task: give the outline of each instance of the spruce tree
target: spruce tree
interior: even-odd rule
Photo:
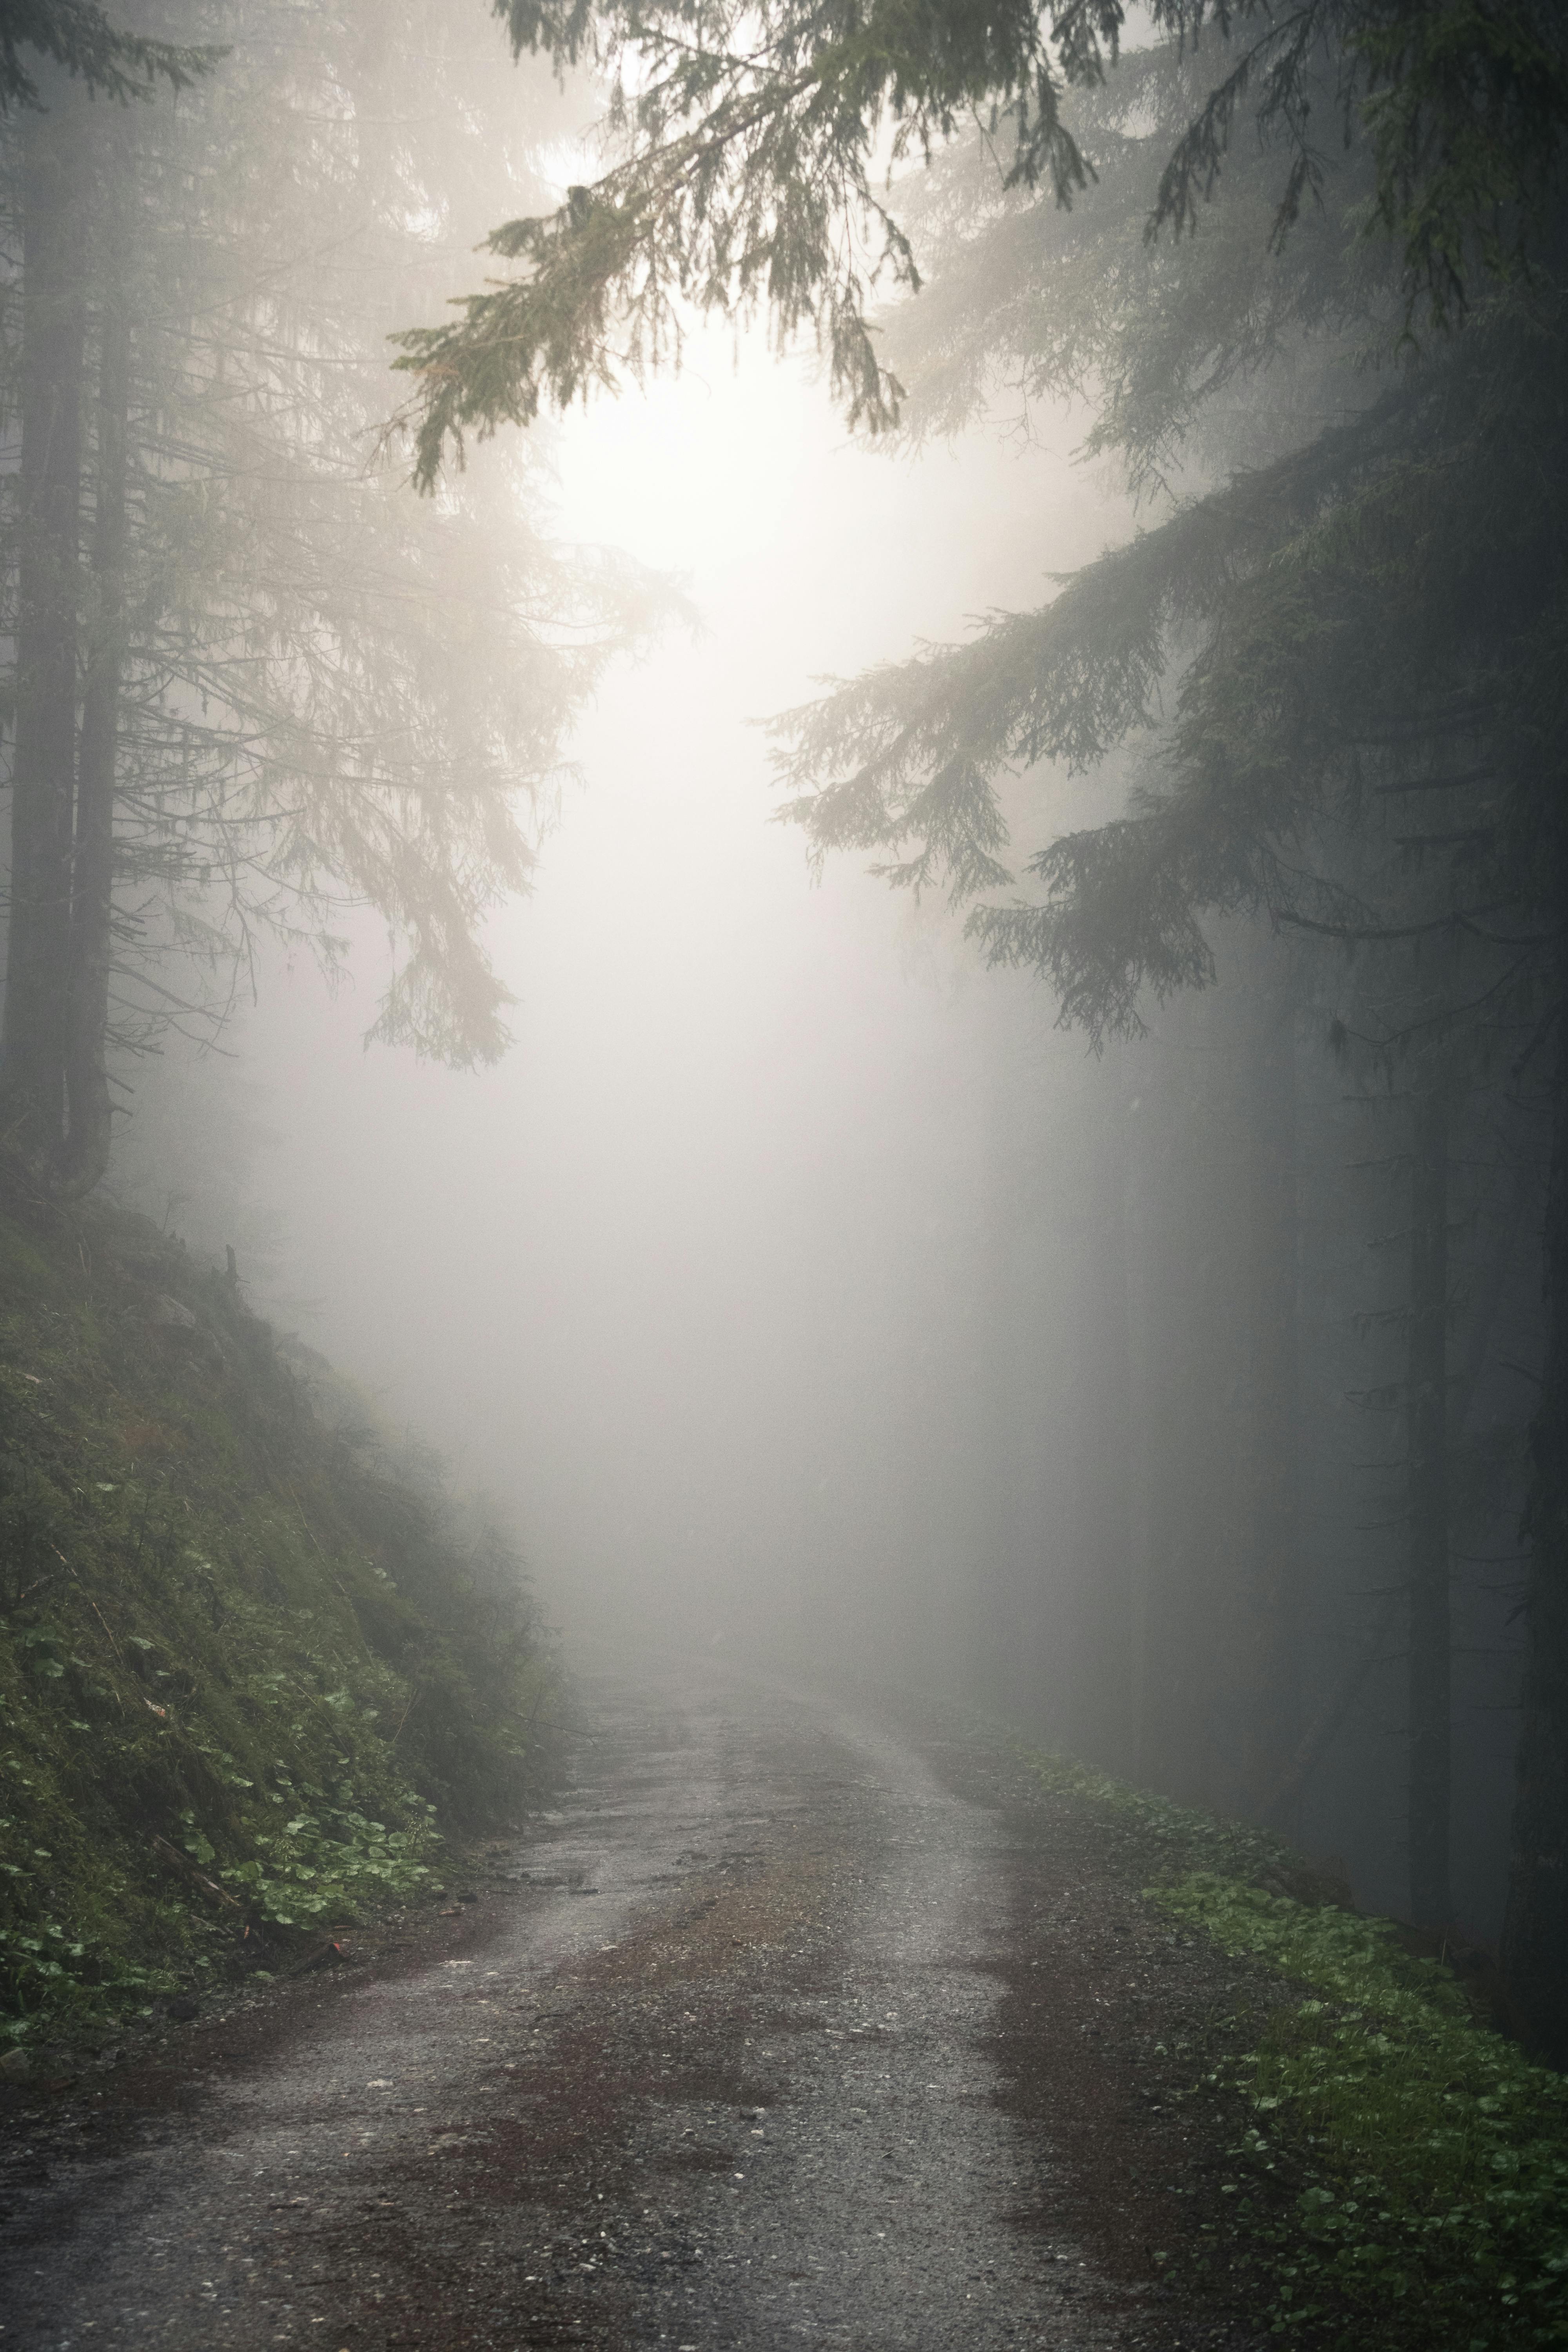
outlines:
[[[972,641],[853,681],[786,724],[785,772],[814,849],[873,848],[900,877],[976,899],[970,931],[992,961],[1038,970],[1093,1035],[1136,1030],[1152,1002],[1214,981],[1215,919],[1260,919],[1340,970],[1334,1032],[1345,1052],[1380,1061],[1412,1099],[1407,1401],[1412,1902],[1419,1916],[1441,1921],[1447,1905],[1450,1447],[1446,1105],[1493,1071],[1542,1108],[1551,1098],[1566,1010],[1563,953],[1568,885],[1557,748],[1564,617],[1563,303],[1545,267],[1530,281],[1478,299],[1463,333],[1407,367],[1354,418],[1195,500],[1071,581],[1037,614],[998,616]],[[1557,1876],[1568,1824],[1561,1653],[1561,1467],[1568,1454],[1552,1344],[1534,1426],[1526,1716],[1509,1953],[1512,1985],[1542,2048],[1561,2059],[1566,1980]],[[1148,744],[1144,782],[1123,818],[1049,842],[1025,861],[1029,891],[1007,897],[998,782],[1009,768],[1048,761],[1086,767],[1133,735]],[[1568,1309],[1549,1207],[1543,1271],[1552,1330]],[[1167,679],[1174,685],[1168,720],[1155,708]]]
[[[984,124],[1007,191],[1047,187],[1064,207],[1089,187],[1097,166],[1077,117],[1119,64],[1124,0],[1006,0],[981,11],[959,0],[912,10],[853,0],[626,4],[624,0],[493,0],[517,54],[544,57],[561,72],[588,59],[611,81],[611,168],[550,214],[514,219],[492,232],[488,249],[514,271],[463,300],[458,322],[404,334],[418,480],[428,488],[466,441],[679,357],[683,310],[764,319],[781,340],[809,331],[851,420],[879,431],[899,423],[904,387],[882,361],[868,310],[879,289],[919,289],[922,275],[896,183],[877,169],[884,137],[894,166],[938,149],[975,120]],[[1261,0],[1152,0],[1146,14],[1173,48],[1214,60],[1163,148],[1145,220],[1151,236],[1194,229],[1232,156],[1232,131],[1242,118],[1269,150],[1271,240],[1284,239],[1323,194],[1328,175],[1318,127],[1327,118],[1368,159],[1370,230],[1391,240],[1399,257],[1410,323],[1462,316],[1472,280],[1520,267],[1551,200],[1568,111],[1568,75],[1557,12],[1542,1],[1311,0],[1281,15]]]
[[[438,151],[421,154],[379,97],[390,62],[386,18],[192,0],[185,26],[210,68],[184,97],[122,104],[58,73],[11,118],[0,159],[21,235],[20,331],[5,356],[22,438],[11,573],[19,646],[4,1088],[7,1129],[50,1186],[83,1190],[106,1163],[115,1056],[153,1042],[168,1020],[209,1027],[253,971],[257,940],[268,932],[333,962],[346,907],[377,908],[395,941],[395,966],[374,1030],[458,1062],[490,1057],[505,1045],[505,994],[479,944],[484,914],[502,892],[526,887],[565,727],[609,650],[644,625],[652,607],[630,570],[556,553],[539,532],[530,463],[497,466],[486,490],[419,509],[374,446],[384,405],[388,286],[439,268],[442,247],[413,223],[477,207],[472,188],[435,186]],[[401,38],[424,43],[433,90],[457,108],[485,82],[482,21],[466,44],[416,2],[402,12]],[[484,186],[527,185],[526,140],[500,127],[480,167]]]

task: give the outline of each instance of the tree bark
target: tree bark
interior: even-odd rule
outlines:
[[[1208,1213],[1214,1171],[1205,1146],[1214,1108],[1186,1083],[1185,1048],[1210,1008],[1201,1003],[1172,1007],[1151,1058],[1136,1130],[1143,1211],[1139,1292],[1148,1507],[1135,1764],[1137,1780],[1188,1804],[1211,1802],[1210,1692],[1215,1675],[1211,1585],[1216,1550],[1215,1498],[1225,1484],[1225,1469],[1216,1464],[1215,1396],[1224,1378],[1222,1319],[1215,1314]]]
[[[100,267],[100,310],[94,518],[86,664],[79,755],[70,921],[70,976],[65,1060],[68,1128],[60,1171],[72,1192],[87,1192],[100,1181],[108,1164],[110,1139],[110,1100],[107,1062],[114,848],[114,808],[121,688],[124,659],[129,420],[132,373],[132,328],[129,290],[133,150],[123,111],[106,127],[111,177]]]
[[[1451,1612],[1448,1510],[1447,1349],[1448,1275],[1448,1097],[1440,1076],[1417,1095],[1414,1111],[1408,1394],[1409,1688],[1409,1878],[1412,1917],[1419,1924],[1440,1927],[1448,1923],[1451,1784]]]
[[[50,1161],[59,1147],[65,1122],[65,1049],[69,964],[79,623],[88,149],[87,100],[61,75],[47,87],[47,111],[27,115],[22,127],[22,311],[16,710],[12,817],[12,891],[7,949],[3,1073],[6,1128],[30,1159]]]
[[[1301,1735],[1287,1766],[1262,1809],[1263,1818],[1284,1820],[1328,1753],[1350,1715],[1369,1675],[1384,1655],[1405,1598],[1403,1591],[1395,1588],[1382,1602],[1363,1650],[1347,1664]],[[1477,1311],[1472,1316],[1461,1362],[1450,1374],[1447,1388],[1447,1433],[1450,1448],[1464,1435],[1481,1383],[1499,1308],[1535,1191],[1536,1172],[1522,1157],[1516,1170],[1510,1198]]]
[[[1247,1751],[1244,1784],[1256,1811],[1277,1788],[1300,1735],[1299,1482],[1300,1409],[1295,998],[1289,973],[1279,973],[1268,984],[1253,1044],[1247,1112],[1248,1146],[1249,1518]]]
[[[1538,2053],[1553,2065],[1568,2069],[1568,1023],[1560,1002],[1558,1068],[1544,1232],[1543,1273],[1548,1332],[1542,1381],[1531,1436],[1531,1492],[1524,1526],[1531,1556],[1526,1601],[1527,1638],[1510,1887],[1501,1949],[1508,1989]]]
[[[1091,1159],[1093,1197],[1088,1204],[1091,1235],[1080,1351],[1076,1477],[1080,1544],[1079,1637],[1085,1707],[1078,1746],[1091,1760],[1123,1774],[1132,1769],[1135,1753],[1131,1388],[1129,1320],[1128,1111],[1118,1096],[1099,1116]]]
[[[1394,1631],[1403,1596],[1396,1589],[1380,1608],[1369,1643],[1343,1671],[1301,1735],[1284,1769],[1258,1810],[1264,1821],[1290,1822],[1298,1802],[1316,1768],[1329,1751],[1339,1730],[1347,1720],[1364,1683],[1383,1654],[1384,1646]]]

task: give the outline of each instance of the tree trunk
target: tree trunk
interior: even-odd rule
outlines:
[[[110,1099],[106,1059],[111,942],[114,807],[120,698],[124,656],[129,416],[132,364],[129,287],[133,158],[129,125],[122,116],[106,126],[113,148],[110,201],[100,267],[101,295],[94,520],[86,668],[79,757],[70,923],[70,982],[66,1046],[68,1133],[61,1171],[72,1192],[86,1192],[98,1182],[107,1168],[110,1138]]]
[[[69,965],[80,514],[88,147],[87,100],[61,77],[45,89],[49,110],[26,117],[22,131],[22,308],[16,709],[12,822],[12,893],[8,938],[3,1062],[6,1127],[30,1159],[52,1162],[66,1125],[65,1055]]]
[[[1247,1750],[1243,1781],[1255,1811],[1279,1786],[1300,1734],[1300,1700],[1298,1513],[1300,1417],[1295,999],[1289,974],[1277,974],[1266,990],[1253,1046],[1247,1110],[1248,1148],[1249,1520]]]
[[[1448,1517],[1447,1358],[1448,1099],[1440,1077],[1417,1097],[1414,1110],[1408,1396],[1409,1685],[1410,1761],[1409,1811],[1409,1877],[1412,1916],[1419,1924],[1440,1927],[1449,1921],[1451,1692],[1451,1620]]]
[[[1344,1667],[1305,1729],[1262,1811],[1264,1818],[1285,1821],[1349,1717],[1369,1675],[1384,1659],[1405,1595],[1396,1588],[1381,1603],[1365,1645]],[[1493,1261],[1485,1273],[1482,1294],[1470,1322],[1461,1362],[1450,1374],[1447,1388],[1447,1437],[1451,1446],[1464,1435],[1481,1383],[1499,1309],[1535,1192],[1536,1171],[1526,1158],[1521,1158]]]
[[[1509,1990],[1538,2053],[1559,2068],[1568,2068],[1568,1024],[1560,1006],[1558,1073],[1545,1222],[1543,1265],[1548,1334],[1542,1381],[1531,1437],[1531,1486],[1524,1528],[1531,1553],[1526,1607],[1527,1643],[1510,1887],[1501,1955]]]
[[[1248,1442],[1245,1318],[1247,1266],[1235,1244],[1247,1227],[1247,1174],[1241,1122],[1248,1110],[1231,1051],[1241,1000],[1216,995],[1175,1002],[1163,1013],[1138,1118],[1142,1215],[1138,1291],[1149,1528],[1141,1580],[1139,1779],[1180,1802],[1235,1812],[1245,1808],[1252,1620],[1243,1597],[1251,1575],[1246,1463]]]
[[[1080,1544],[1079,1634],[1083,1713],[1077,1750],[1104,1768],[1124,1773],[1132,1769],[1135,1757],[1131,1396],[1129,1318],[1128,1111],[1119,1096],[1098,1113],[1092,1149],[1085,1322],[1079,1347],[1076,1479]]]

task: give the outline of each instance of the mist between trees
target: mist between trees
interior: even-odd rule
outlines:
[[[1038,433],[1066,407],[1102,477],[1105,553],[949,645],[921,645],[816,693],[803,672],[773,735],[784,819],[831,877],[847,853],[919,903],[923,951],[966,976],[952,1092],[928,1118],[971,1122],[947,1203],[967,1232],[962,1257],[862,1276],[875,1412],[846,1374],[829,1501],[793,1491],[802,1430],[773,1421],[765,1555],[811,1549],[786,1608],[758,1565],[734,1567],[733,1622],[965,1694],[1136,1781],[1280,1827],[1426,1927],[1498,1936],[1521,2030],[1557,2063],[1568,2053],[1568,1176],[1563,1045],[1564,315],[1561,175],[1568,62],[1555,10],[1315,3],[1289,16],[1157,5],[1152,46],[1118,57],[1119,9],[652,10],[500,8],[517,67],[481,10],[236,5],[137,16],[139,91],[117,99],[90,58],[46,58],[5,119],[12,844],[5,1076],[11,1140],[44,1189],[89,1190],[106,1171],[113,1087],[137,1087],[136,1051],[215,1027],[279,943],[334,961],[370,908],[394,940],[375,1035],[461,1065],[500,1055],[508,1005],[485,922],[530,877],[574,728],[606,664],[677,609],[636,565],[553,546],[540,513],[550,411],[658,373],[700,314],[817,341],[828,391],[900,458],[915,504],[946,440]],[[561,198],[546,171],[609,87],[609,144]],[[786,1258],[747,1326],[795,1330]],[[648,1515],[681,1510],[668,1463],[644,1480]],[[465,248],[488,231],[494,278],[476,293]],[[1037,570],[1060,572],[1042,499]]]

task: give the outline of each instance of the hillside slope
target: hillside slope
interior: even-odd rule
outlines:
[[[285,1344],[247,1307],[239,1286],[140,1219],[97,1203],[61,1212],[12,1181],[0,1187],[0,2030],[15,2039],[66,2032],[247,1967],[279,1968],[321,1935],[433,1881],[444,1837],[514,1813],[545,1769],[554,1680],[515,1555],[494,1531],[467,1521],[428,1467],[395,1464],[321,1360]]]

